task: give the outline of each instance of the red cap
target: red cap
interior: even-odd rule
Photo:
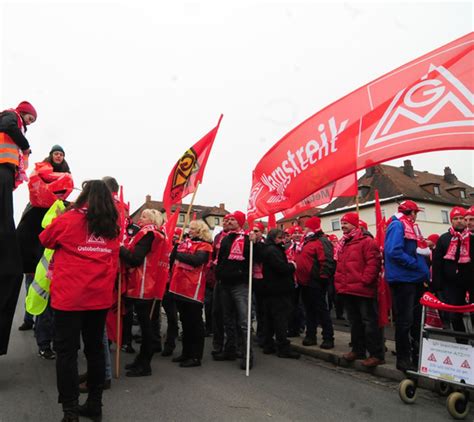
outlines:
[[[259,231],[263,233],[265,229],[264,224],[260,221],[256,221],[258,222],[254,222],[253,227],[257,227],[259,230]]]
[[[450,215],[450,220],[453,220],[453,218],[460,216],[464,217],[465,216],[467,211],[465,208],[457,206],[456,206],[451,210]]]
[[[223,219],[224,220],[226,220],[230,218],[230,217],[234,217],[233,216],[232,214],[226,214]]]
[[[238,222],[240,227],[244,227],[242,226],[244,225],[246,220],[246,216],[243,212],[239,211],[236,211],[229,215],[229,217],[233,217]]]
[[[290,235],[297,234],[302,234],[303,232],[302,228],[299,226],[293,226],[288,229],[287,230]]]
[[[432,234],[427,237],[428,241],[429,240],[435,244],[436,244],[440,236],[441,235],[436,234]]]
[[[465,216],[465,217],[468,216],[474,217],[474,206],[472,206],[466,211]]]
[[[361,227],[365,229],[367,232],[368,230],[368,224],[364,221],[359,219],[359,227]]]
[[[338,241],[338,239],[337,235],[333,234],[329,234],[331,235],[328,235],[328,239],[332,242]]]
[[[359,216],[357,213],[353,212],[348,212],[350,213],[346,213],[341,219],[341,222],[345,222],[344,221],[356,227],[360,226],[359,225]]]
[[[315,216],[314,216],[310,218],[305,222],[305,227],[306,227],[310,228],[313,232],[317,232],[317,231],[321,230],[321,220],[319,217]]]
[[[399,204],[398,210],[399,212],[410,211],[414,211],[418,212],[421,211],[421,210],[415,202],[410,200],[406,200]]]
[[[23,101],[17,106],[16,111],[19,113],[32,114],[30,115],[34,116],[35,120],[37,119],[37,113],[35,109],[30,103],[26,101]]]

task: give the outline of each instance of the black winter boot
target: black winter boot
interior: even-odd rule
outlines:
[[[63,403],[62,406],[64,414],[62,421],[63,422],[79,422],[78,400],[68,403]]]
[[[79,415],[90,419],[94,422],[101,422],[102,420],[102,407],[101,403],[92,402],[88,399],[84,404],[79,406]]]

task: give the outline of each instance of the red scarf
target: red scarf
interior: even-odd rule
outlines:
[[[350,240],[356,235],[361,233],[361,229],[359,228],[355,228],[348,233],[343,235],[342,237],[338,242],[335,248],[334,254],[334,258],[337,262],[339,255],[343,249],[346,243]]]
[[[244,253],[245,235],[244,231],[241,231],[237,232],[229,232],[232,233],[236,233],[237,235],[232,244],[230,252],[228,258],[230,260],[243,261],[245,260]]]
[[[215,258],[213,262],[214,265],[217,265],[218,256],[222,241],[229,233],[230,232],[222,231],[216,236],[219,236],[216,243],[214,247]]]
[[[415,240],[419,242],[423,242],[423,237],[420,229],[418,225],[407,216],[398,212],[395,216],[396,216],[403,225],[404,229],[404,238],[411,240]]]
[[[470,232],[467,228],[461,232],[456,231],[453,227],[450,227],[449,232],[452,237],[446,254],[443,259],[451,260],[455,260],[455,256],[459,245],[460,251],[458,262],[460,264],[468,263],[471,262],[470,255],[470,242],[469,240]]]

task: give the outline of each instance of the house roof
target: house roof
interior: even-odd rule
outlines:
[[[360,207],[372,205],[375,198],[375,190],[378,190],[380,199],[390,198],[394,201],[400,202],[404,199],[411,199],[417,201],[447,205],[451,206],[458,205],[468,207],[474,204],[474,188],[469,185],[458,180],[451,172],[449,168],[445,168],[445,175],[438,175],[424,171],[419,171],[412,169],[410,160],[406,160],[405,166],[399,167],[382,164],[375,166],[365,173],[358,181],[360,195],[359,202]],[[338,212],[341,208],[355,207],[355,197],[339,197],[326,207],[320,214],[323,215]],[[464,189],[466,193],[466,199],[455,195],[459,189]],[[439,194],[435,194],[429,186],[439,185]],[[411,169],[413,176],[407,175],[405,171],[407,166]]]
[[[214,206],[192,205],[191,216],[195,211],[197,219],[203,219],[210,216],[222,217],[230,213],[226,210],[224,206],[220,207]],[[147,200],[144,204],[131,214],[132,219],[137,215],[141,214],[144,209],[156,209],[161,212],[165,212],[164,204],[162,201],[148,200],[148,197]],[[189,204],[181,204],[181,212],[187,212]],[[174,205],[170,208],[173,213],[178,207],[178,205]]]

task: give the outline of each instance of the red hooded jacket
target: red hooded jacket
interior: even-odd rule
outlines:
[[[378,277],[381,269],[381,254],[376,242],[370,235],[366,234],[359,230],[357,234],[345,244],[339,253],[338,258],[334,282],[337,293],[371,298],[376,297]]]
[[[88,233],[85,210],[77,210],[73,209],[56,218],[39,236],[41,243],[47,248],[55,250],[53,275],[51,282],[51,308],[66,311],[97,310],[110,308],[113,301],[113,288],[118,269],[119,237],[112,240],[92,235]]]

